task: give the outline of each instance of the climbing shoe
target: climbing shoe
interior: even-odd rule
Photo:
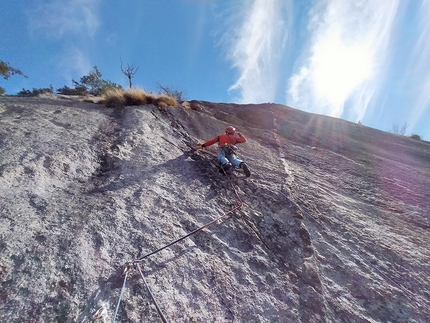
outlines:
[[[227,163],[222,166],[222,167],[225,172],[225,173],[230,174],[232,174],[233,170],[232,164],[228,162]]]
[[[246,176],[246,177],[250,177],[251,173],[246,163],[242,162],[240,165],[240,166],[244,172]]]

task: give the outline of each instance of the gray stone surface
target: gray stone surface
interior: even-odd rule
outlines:
[[[160,110],[152,106],[127,107],[120,111],[68,97],[53,96],[32,98],[2,97],[0,104],[0,322],[90,322],[97,309],[103,311],[99,322],[111,322],[118,302],[124,281],[123,271],[127,264],[181,237],[244,203],[240,209],[217,223],[139,262],[147,282],[167,319],[175,322],[430,322],[430,143],[398,136],[337,119],[310,114],[275,104],[241,105],[191,101],[188,106]],[[231,123],[249,139],[239,146],[239,155],[247,162],[253,174],[248,178],[238,169],[230,180],[219,173],[215,160],[216,147],[194,152],[189,148],[214,136]],[[160,318],[136,267],[131,265],[116,322],[161,322]]]

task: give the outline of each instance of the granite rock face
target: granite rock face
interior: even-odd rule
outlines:
[[[117,309],[116,322],[161,322],[160,317],[140,274],[138,264],[153,295],[166,319],[173,322],[429,322],[430,311],[430,143],[398,136],[337,119],[311,114],[274,104],[241,105],[193,101],[184,106],[161,109],[151,106],[126,107],[119,111],[68,97],[54,96],[32,98],[0,97],[0,322],[92,322],[111,322]],[[227,179],[217,168],[215,145],[196,152],[191,147],[221,133],[231,123],[249,139],[239,146],[238,156],[246,161],[253,173],[248,179],[240,169]],[[151,256],[147,255],[219,217],[223,219]]]

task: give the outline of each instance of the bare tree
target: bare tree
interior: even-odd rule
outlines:
[[[127,64],[127,68],[125,69],[123,68],[122,59],[121,60],[121,70],[124,75],[126,75],[129,80],[129,87],[132,88],[132,79],[134,75],[135,75],[139,67],[132,65],[131,66]]]
[[[398,135],[404,136],[406,132],[406,129],[410,126],[407,123],[406,121],[400,129],[398,124],[394,124],[391,132],[395,134],[400,134]]]
[[[406,134],[406,130],[409,126],[406,121],[400,130],[400,135],[404,136]]]

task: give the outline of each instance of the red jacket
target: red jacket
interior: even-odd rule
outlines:
[[[236,135],[220,134],[219,135],[203,144],[202,147],[205,147],[210,146],[217,142],[218,142],[219,146],[221,147],[225,145],[226,144],[230,144],[234,145],[237,143],[242,143],[246,142],[246,137],[240,134],[239,137],[235,136]]]

